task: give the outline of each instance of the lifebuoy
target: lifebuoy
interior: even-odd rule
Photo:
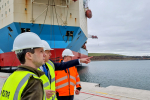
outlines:
[[[92,18],[92,12],[89,8],[87,11],[86,9],[85,15],[86,13],[86,17],[91,18]]]
[[[75,2],[78,0],[73,0]]]

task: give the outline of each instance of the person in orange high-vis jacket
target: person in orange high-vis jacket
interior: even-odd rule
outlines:
[[[79,95],[81,88],[79,75],[77,71],[77,68],[74,66],[67,69],[58,71],[55,71],[56,88],[56,92],[57,98],[59,100],[73,100],[74,96],[74,87],[76,86],[75,94],[78,95]],[[74,56],[71,50],[67,49],[65,49],[62,54],[63,60],[60,60],[61,63],[61,61],[66,62],[72,60],[73,55]]]

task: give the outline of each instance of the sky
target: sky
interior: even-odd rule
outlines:
[[[88,20],[88,34],[94,35],[98,35],[98,39],[93,39],[89,38],[87,41],[87,48],[89,53],[113,53],[126,55],[135,56],[145,56],[149,55],[150,57],[150,5],[150,0],[89,0],[89,1],[88,5],[92,12],[92,18]]]

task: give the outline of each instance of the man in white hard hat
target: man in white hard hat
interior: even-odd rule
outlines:
[[[19,34],[15,39],[13,45],[13,52],[14,50],[21,64],[16,71],[11,74],[8,78],[4,84],[2,88],[1,97],[0,95],[0,100],[38,100],[46,100],[46,96],[44,93],[43,84],[40,78],[44,73],[36,69],[38,68],[42,65],[44,64],[45,57],[45,53],[43,47],[44,47],[42,42],[38,35],[34,33],[30,32],[24,32],[26,33]]]
[[[79,73],[78,75],[77,69],[74,65],[73,67],[68,68],[64,70],[56,71],[55,72],[56,88],[57,99],[60,100],[73,100],[74,98],[74,87],[76,86],[75,94],[78,95],[80,94],[81,87],[80,82]],[[61,63],[62,61],[65,62],[72,60],[74,55],[73,54],[71,50],[69,49],[65,49],[62,53],[63,60],[60,60]]]
[[[43,71],[44,71],[46,75],[49,79],[50,83],[50,88],[51,86],[50,90],[47,90],[46,93],[47,98],[54,99],[52,100],[57,100],[56,96],[54,92],[56,88],[55,85],[55,71],[58,70],[63,70],[67,68],[69,68],[73,66],[79,65],[81,61],[81,63],[86,63],[86,64],[90,62],[90,59],[91,57],[84,58],[80,59],[72,60],[67,62],[55,63],[49,60],[51,56],[51,54],[50,50],[52,50],[48,43],[44,40],[42,41],[45,48],[44,47],[46,55],[45,58],[45,64],[39,68]]]

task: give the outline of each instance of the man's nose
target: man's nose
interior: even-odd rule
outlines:
[[[47,55],[44,51],[43,56],[45,57]]]

